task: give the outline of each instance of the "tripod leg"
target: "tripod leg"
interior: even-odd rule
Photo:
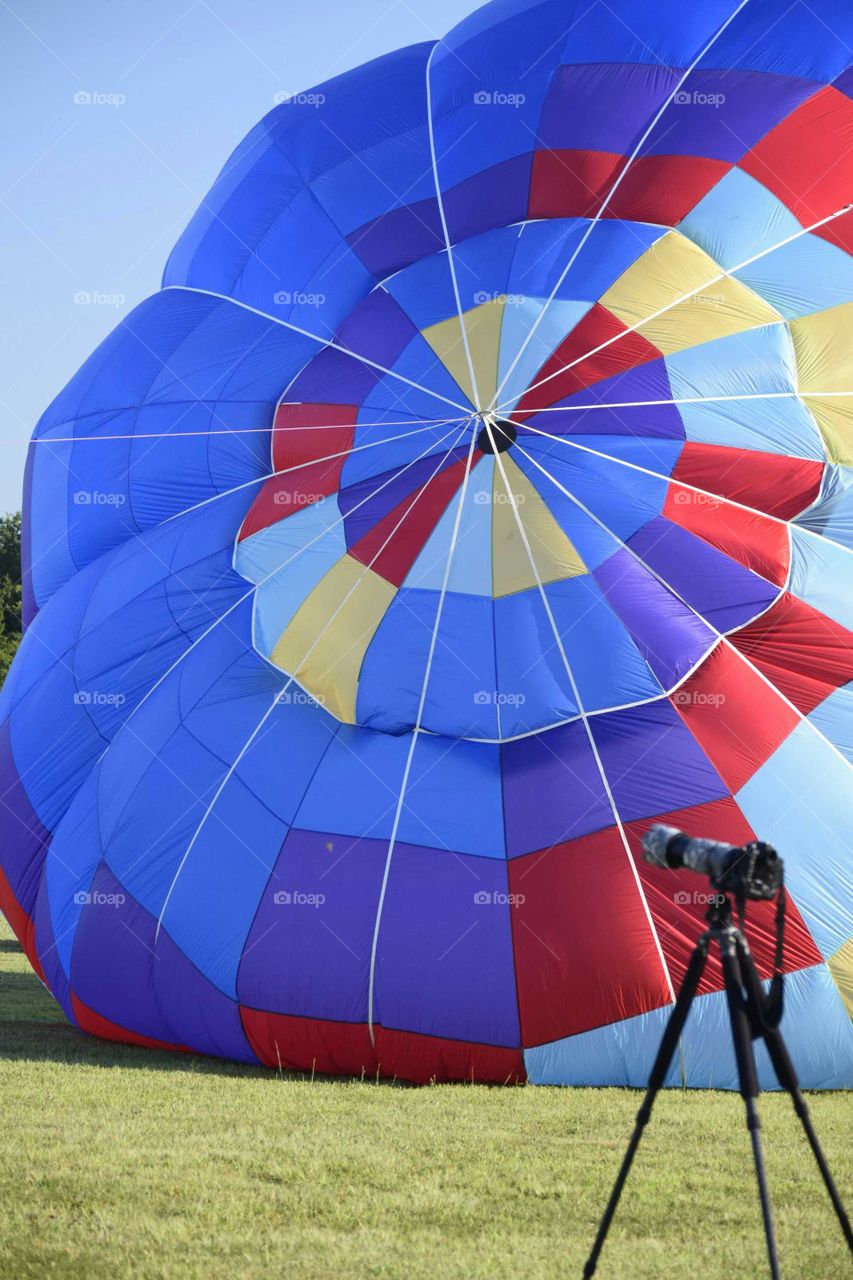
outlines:
[[[652,1068],[643,1102],[638,1112],[634,1130],[598,1230],[596,1238],[583,1272],[584,1280],[593,1276],[625,1183],[645,1127],[650,1117],[656,1096],[664,1082],[705,967],[710,943],[708,936],[704,935],[697,944],[687,968],[681,987],[669,1018]]]
[[[771,1275],[773,1280],[779,1280],[778,1254],[760,1133],[761,1124],[756,1105],[758,1086],[752,1040],[752,1032],[742,985],[742,979],[733,929],[721,943],[721,958],[741,1095],[745,1105],[757,1179]]]
[[[760,1018],[760,1011],[764,996],[753,958],[748,949],[739,941],[738,952],[748,1000],[755,1012],[754,1024],[764,1039],[776,1076],[781,1086],[791,1097],[795,1112],[801,1123],[814,1156],[849,1249],[853,1254],[853,1231],[813,1125],[809,1108],[801,1092],[798,1078],[779,1028],[767,1028]]]

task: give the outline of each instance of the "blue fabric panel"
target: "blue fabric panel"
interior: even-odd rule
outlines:
[[[498,685],[495,672],[493,603],[491,598],[449,593],[445,597],[423,713],[423,728],[464,737],[498,737],[498,722],[496,707]],[[406,589],[398,592],[384,616],[364,658],[360,675],[357,703],[357,720],[371,728],[396,734],[406,732],[416,721],[439,599],[437,592]]]
[[[850,785],[850,766],[830,745],[822,741],[812,724],[802,723],[736,795],[738,804],[758,837],[774,845],[785,860],[786,883],[820,952],[827,958],[853,935],[853,878],[849,853],[849,835],[853,821],[853,790]]]
[[[810,713],[809,719],[843,754],[853,766],[853,682],[835,691]]]

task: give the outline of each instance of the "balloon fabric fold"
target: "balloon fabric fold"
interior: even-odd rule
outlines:
[[[787,860],[786,1035],[805,1086],[853,1086],[853,229],[853,12],[845,0],[782,9],[774,0],[618,0],[592,9],[569,0],[493,0],[440,40],[396,52],[275,106],[237,149],[170,255],[160,291],[137,307],[92,355],[39,421],[28,453],[24,522],[25,636],[0,698],[0,902],[35,968],[75,1026],[108,1039],[309,1071],[432,1080],[641,1085],[701,924],[709,888],[698,877],[646,867],[639,841],[655,820],[732,843],[764,838]],[[720,972],[710,964],[671,1084],[737,1087]],[[773,968],[773,907],[750,908],[750,940],[764,976]]]

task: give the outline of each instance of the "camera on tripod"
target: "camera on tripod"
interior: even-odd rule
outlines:
[[[735,846],[703,838],[692,838],[675,828],[660,824],[651,827],[643,838],[644,860],[651,865],[672,870],[685,868],[708,877],[713,888],[742,900],[765,901],[773,899],[782,887],[784,866],[781,858],[771,844],[758,841],[741,846]]]
[[[783,860],[771,845],[758,841],[738,847],[703,838],[691,838],[676,828],[656,823],[643,838],[644,859],[649,865],[674,870],[686,868],[707,877],[719,895],[710,902],[706,918],[708,926],[699,938],[686,969],[650,1073],[645,1097],[583,1274],[589,1280],[595,1274],[598,1260],[657,1094],[664,1085],[713,946],[719,953],[740,1092],[744,1101],[757,1178],[771,1279],[779,1280],[778,1252],[760,1134],[761,1124],[756,1107],[759,1088],[753,1041],[762,1040],[780,1086],[788,1092],[806,1135],[849,1250],[853,1256],[853,1231],[813,1127],[810,1114],[779,1028],[783,1011],[785,889]],[[769,901],[776,897],[776,949],[773,979],[766,993],[742,928],[746,901]],[[741,925],[735,923],[728,894],[735,898]]]

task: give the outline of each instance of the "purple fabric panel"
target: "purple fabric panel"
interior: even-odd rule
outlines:
[[[337,339],[343,346],[387,368],[392,368],[396,360],[419,331],[393,297],[381,289],[376,289],[357,306],[340,327]]]
[[[665,112],[643,150],[642,155],[695,155],[736,163],[762,137],[816,90],[814,83],[789,77],[748,70],[726,70],[697,68],[691,75]]]
[[[779,596],[779,589],[692,534],[659,515],[647,523],[629,541],[627,545],[692,607],[719,631],[725,632],[741,626],[768,607]]]
[[[533,156],[532,151],[498,164],[461,182],[443,195],[445,210],[451,242],[455,243],[497,227],[506,227],[527,217]]]
[[[179,1042],[198,1052],[255,1063],[257,1059],[244,1036],[237,1004],[215,988],[173,943],[164,930],[155,942],[156,922],[102,863],[93,879],[90,890],[91,900],[83,907],[75,936],[71,977],[74,994],[96,1013],[135,1033],[174,1044]]]
[[[459,1040],[516,1047],[520,1042],[506,863],[502,860],[466,856],[413,846],[396,845],[393,856],[379,937],[375,990],[377,1019],[383,1026]]]
[[[657,359],[608,378],[557,403],[573,407],[565,416],[551,411],[531,418],[532,425],[553,434],[591,435],[595,434],[632,435],[671,439],[685,439],[684,427],[677,405],[665,404],[613,409],[596,408],[587,414],[575,411],[576,406],[632,403],[672,399],[672,392],[664,359]]]
[[[0,863],[20,906],[31,916],[42,875],[45,853],[51,837],[34,812],[19,775],[12,750],[10,722],[8,718],[0,727],[0,797],[3,809],[3,821],[0,825]]]
[[[832,87],[852,98],[853,98],[853,64],[834,80]]]
[[[444,241],[436,198],[430,198],[396,209],[369,222],[347,237],[347,241],[371,273],[381,278],[444,248]]]
[[[553,79],[544,106],[538,140],[544,149],[592,150],[625,155],[630,153],[647,125],[677,83],[679,76],[677,71],[660,66],[632,64],[586,64],[560,66]]]
[[[383,475],[372,476],[339,492],[338,505],[345,518],[344,524],[347,547],[352,547],[376,524],[399,504],[414,496],[426,483],[435,470],[442,450],[440,445],[436,454],[429,454],[403,471],[371,499],[364,501],[383,481]],[[467,457],[467,446],[452,451],[438,475],[460,460]],[[418,509],[429,510],[429,495],[420,501],[411,516],[416,518]],[[360,502],[365,503],[353,515],[349,514]],[[402,536],[406,529],[405,524],[400,532]]]
[[[716,641],[712,630],[670,593],[625,550],[620,550],[594,570],[594,576],[603,590],[611,607],[624,623],[646,661],[664,688],[669,690],[683,678]]]
[[[626,822],[704,803],[729,795],[729,791],[669,701],[664,699],[655,703],[590,718],[590,723],[620,818]]]
[[[290,401],[361,404],[385,375],[346,353],[327,348],[308,364],[287,390],[285,398]]]
[[[69,1021],[76,1026],[76,1020],[73,1013],[69,984],[63,968],[56,943],[46,883],[44,880],[36,900],[33,918],[35,923],[35,947],[41,963],[45,981],[51,992],[62,1008]]]
[[[359,1023],[366,1020],[372,935],[388,846],[387,840],[367,839],[293,829],[288,835],[263,896],[245,946],[237,981],[240,1004],[253,1008],[285,1014]]]
[[[508,743],[502,749],[502,762],[507,856],[515,857],[567,841],[611,825],[613,817],[584,726],[580,721]]]

